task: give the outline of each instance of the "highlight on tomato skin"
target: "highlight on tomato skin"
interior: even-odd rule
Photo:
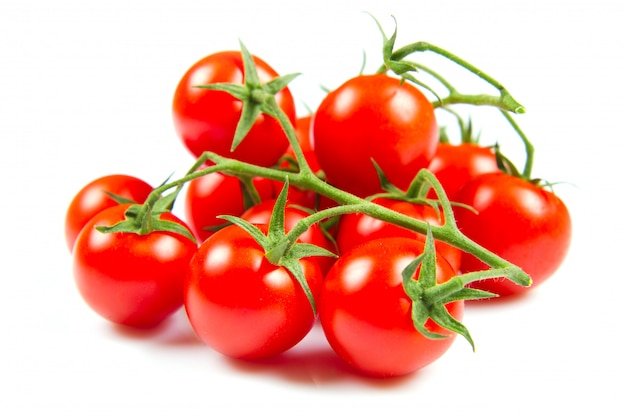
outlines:
[[[355,248],[340,257],[332,268],[324,281],[320,296],[319,310],[320,322],[330,345],[340,358],[360,373],[374,377],[393,377],[412,373],[430,364],[442,356],[449,348],[455,339],[456,334],[441,328],[429,319],[426,325],[430,331],[449,335],[444,339],[428,339],[415,329],[411,313],[411,301],[403,288],[401,271],[424,251],[424,244],[408,237],[375,239]],[[437,256],[437,282],[445,282],[456,275],[448,262]],[[461,300],[446,304],[449,313],[458,321],[463,318],[464,304]]]
[[[468,237],[496,254],[518,266],[532,277],[533,283],[530,287],[519,286],[503,278],[495,278],[473,283],[472,287],[496,293],[502,296],[507,296],[526,293],[533,290],[546,281],[555,273],[563,262],[568,252],[572,236],[572,222],[570,214],[565,204],[556,194],[527,180],[501,172],[480,175],[464,186],[456,195],[456,201],[473,207],[475,211],[460,207],[454,207],[455,217],[459,228]],[[470,254],[464,253],[462,258],[461,271],[466,272],[488,269],[486,265]]]

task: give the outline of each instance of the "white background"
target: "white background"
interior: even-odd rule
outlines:
[[[2,276],[0,295],[0,416],[167,416],[234,415],[243,410],[263,415],[318,415],[319,411],[379,416],[401,409],[404,413],[472,416],[563,415],[618,415],[622,406],[624,379],[624,237],[622,193],[625,128],[623,11],[618,0],[436,1],[220,1],[109,1],[105,2],[9,0],[0,4],[0,144]],[[569,256],[557,274],[528,297],[497,305],[468,307],[465,321],[477,343],[476,353],[460,338],[440,360],[414,375],[389,381],[367,380],[345,370],[328,348],[318,328],[286,357],[256,365],[226,359],[197,341],[182,312],[152,332],[133,332],[108,324],[85,306],[75,289],[63,233],[63,219],[68,203],[79,188],[96,177],[117,172],[138,175],[155,185],[190,166],[192,160],[173,132],[170,104],[176,82],[193,62],[214,51],[237,48],[239,39],[281,73],[302,72],[291,88],[302,115],[307,105],[314,108],[322,96],[321,85],[331,88],[359,72],[363,51],[367,51],[369,71],[377,67],[381,38],[372,20],[361,11],[371,11],[391,34],[394,14],[399,24],[398,46],[423,39],[457,53],[502,82],[528,110],[517,120],[537,147],[534,175],[558,182],[557,191],[572,210],[574,238]],[[496,122],[481,125],[484,141],[500,143],[521,165],[519,140],[495,118]],[[476,120],[491,121],[490,112],[479,112]]]

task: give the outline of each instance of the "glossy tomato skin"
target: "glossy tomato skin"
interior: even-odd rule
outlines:
[[[87,222],[98,213],[107,208],[119,204],[107,194],[107,192],[133,201],[137,203],[143,203],[151,192],[153,191],[153,187],[142,179],[133,176],[122,174],[112,174],[95,179],[83,187],[75,196],[72,200],[66,212],[65,225],[65,233],[66,243],[71,253],[76,239],[79,233]]]
[[[428,168],[437,178],[441,184],[449,199],[454,200],[456,194],[460,188],[476,176],[486,173],[497,172],[499,171],[494,151],[489,148],[470,143],[453,144],[441,143],[438,147],[434,157],[431,161]]]
[[[257,359],[269,357],[282,353],[297,344],[311,329],[316,319],[311,306],[301,286],[284,268],[272,264],[265,258],[263,250],[249,234],[237,226],[231,225],[217,232],[202,244],[190,264],[185,284],[185,306],[191,325],[201,340],[217,351],[229,357],[241,359]],[[300,261],[306,278],[315,297],[319,294],[322,277],[318,264],[305,258]]]
[[[259,225],[268,225],[271,219],[272,212],[276,201],[272,199],[260,203],[250,208],[240,216],[251,223]],[[301,234],[298,240],[298,242],[312,244],[321,247],[333,253],[337,252],[336,248],[324,234],[318,224],[314,224]],[[307,217],[309,213],[297,207],[288,205],[285,209],[285,229],[287,232],[294,228],[299,221]],[[312,257],[311,259],[317,260],[324,275],[330,268],[335,261],[334,257],[320,256],[322,257]]]
[[[460,230],[468,237],[505,259],[520,267],[531,276],[534,284],[530,287],[518,286],[502,278],[493,279],[477,282],[473,286],[505,296],[527,292],[544,282],[556,271],[565,258],[569,248],[572,232],[571,217],[565,204],[553,193],[526,180],[500,172],[478,176],[463,187],[457,194],[457,201],[472,206],[478,213],[459,207],[455,207],[455,216]],[[465,272],[486,269],[486,265],[469,254],[463,254],[461,268]]]
[[[201,241],[209,237],[221,226],[229,223],[216,217],[220,215],[227,215],[240,216],[246,209],[240,180],[236,177],[216,172],[195,179],[190,181],[185,196],[185,218],[194,235]],[[253,181],[255,187],[262,200],[274,198],[274,186],[271,181],[263,178],[258,178]]]
[[[349,80],[324,98],[313,117],[313,135],[314,147],[318,162],[329,182],[338,187],[363,197],[380,191],[379,181],[371,159],[375,160],[393,184],[402,189],[406,189],[419,170],[427,167],[435,152],[438,140],[438,127],[432,105],[422,93],[410,83],[381,74],[358,76]]]
[[[104,210],[91,219],[79,234],[73,253],[73,271],[77,287],[85,302],[98,314],[111,322],[133,327],[144,328],[155,326],[181,307],[183,302],[183,282],[187,266],[197,247],[195,243],[183,235],[167,232],[156,231],[143,236],[133,233],[101,233],[94,228],[99,225],[110,226],[124,219],[124,213],[129,205],[119,205]],[[163,213],[160,219],[173,221],[185,226],[182,221],[170,213]]]
[[[327,275],[320,296],[320,322],[331,347],[344,361],[360,372],[375,377],[388,377],[404,375],[422,368],[435,361],[449,349],[455,336],[429,320],[426,325],[430,331],[448,334],[448,338],[435,340],[424,337],[414,327],[411,315],[411,301],[404,290],[400,273],[408,264],[423,252],[423,244],[413,239],[403,238],[387,238],[370,241],[341,256]],[[454,276],[454,272],[445,260],[437,258],[437,280],[442,283]],[[451,315],[460,321],[463,314],[463,302],[458,301],[445,305]]]
[[[336,239],[340,254],[345,253],[357,246],[372,240],[389,237],[405,237],[425,242],[425,235],[368,216],[361,213],[351,213],[342,217],[339,223]],[[443,214],[438,213],[435,209],[429,206],[391,199],[377,198],[373,202],[410,217],[427,222],[434,225],[443,225]],[[456,272],[460,267],[462,251],[444,242],[436,241],[435,243],[437,252],[447,260]]]
[[[236,127],[240,118],[242,103],[225,92],[199,88],[195,86],[216,83],[226,83],[243,84],[243,64],[241,53],[237,51],[224,51],[206,56],[191,66],[180,80],[174,94],[173,103],[173,118],[175,129],[184,144],[194,156],[198,157],[205,151],[211,151],[221,155],[257,165],[268,166],[275,164],[287,149],[288,141],[278,122],[271,117],[260,115],[249,133],[233,153],[230,150]],[[286,87],[275,96],[279,106],[293,123],[295,122],[295,105],[290,91]],[[279,76],[267,63],[257,57],[254,57],[260,81],[267,82]]]

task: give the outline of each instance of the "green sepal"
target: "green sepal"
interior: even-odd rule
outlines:
[[[168,232],[182,235],[194,242],[196,242],[196,239],[188,229],[180,224],[172,221],[159,219],[155,217],[152,222],[153,231],[157,231]]]
[[[137,202],[131,199],[117,195],[108,191],[103,192],[118,204],[136,204]]]
[[[338,255],[326,249],[316,245],[303,243],[296,243],[291,249],[291,255],[299,259],[301,258],[315,256],[322,256],[338,258]]]
[[[216,217],[222,219],[223,219],[241,228],[251,235],[258,244],[265,250],[269,250],[269,244],[267,236],[256,226],[249,222],[241,218],[235,216],[227,215],[220,215]]]
[[[281,91],[283,89],[287,87],[289,83],[302,74],[299,73],[293,73],[280,76],[270,81],[263,85],[264,88],[269,94],[274,95]]]
[[[252,128],[258,117],[262,112],[262,104],[253,102],[250,100],[244,100],[243,102],[242,113],[236,128],[230,151],[234,152],[239,145]]]
[[[395,196],[399,197],[404,196],[404,192],[393,184],[388,178],[378,163],[371,157],[371,161],[376,171],[381,188],[388,193],[387,197],[392,198]]]
[[[103,233],[134,233],[140,235],[146,235],[154,231],[168,232],[182,235],[194,242],[197,242],[192,233],[185,227],[178,223],[171,221],[158,218],[164,212],[154,212],[150,211],[146,212],[142,218],[140,218],[143,206],[138,204],[133,204],[125,211],[125,219],[111,226],[96,226],[97,230]]]
[[[411,310],[412,314],[412,318],[414,326],[422,335],[432,340],[443,339],[450,337],[440,333],[432,332],[427,329],[425,325],[427,321],[431,316],[431,309],[426,308],[425,304],[413,302]]]
[[[473,351],[475,351],[475,345],[471,336],[467,328],[450,314],[443,304],[435,304],[430,310],[430,318],[441,327],[461,335],[468,341],[471,346]]]
[[[285,257],[281,258],[280,265],[286,268],[296,279],[302,288],[310,304],[313,311],[314,316],[318,315],[317,314],[317,308],[315,299],[313,294],[304,275],[303,271],[302,266],[297,258],[293,257]]]
[[[485,299],[492,298],[496,298],[500,296],[497,294],[482,290],[471,288],[463,288],[439,301],[445,304],[456,301],[480,300]]]

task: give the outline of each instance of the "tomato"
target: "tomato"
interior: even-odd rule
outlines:
[[[236,127],[241,115],[242,103],[228,93],[200,88],[195,86],[217,83],[227,83],[242,84],[244,74],[241,53],[236,51],[225,51],[206,56],[190,67],[180,81],[175,91],[173,101],[173,117],[175,129],[184,144],[192,154],[198,157],[205,151],[211,151],[221,155],[257,165],[268,166],[274,165],[287,149],[288,141],[278,121],[269,116],[259,115],[252,129],[234,152],[230,151]],[[295,122],[295,105],[290,91],[286,87],[275,96],[279,106],[293,123]],[[267,82],[279,76],[267,63],[257,57],[253,57],[256,65],[260,81]]]
[[[477,213],[462,207],[455,207],[456,221],[462,233],[486,248],[523,269],[533,280],[532,287],[522,287],[502,278],[495,278],[475,283],[471,286],[499,294],[503,296],[527,292],[548,279],[558,268],[564,260],[570,245],[572,230],[570,214],[566,206],[555,194],[524,179],[500,172],[485,174],[477,177],[464,186],[456,195],[458,202],[474,207]],[[487,269],[485,265],[471,254],[463,254],[461,268],[465,272]]]
[[[438,127],[432,105],[420,91],[410,83],[381,74],[358,76],[349,80],[326,96],[320,104],[313,118],[313,138],[317,159],[329,182],[340,188],[362,197],[380,192],[379,180],[372,162],[372,157],[393,184],[402,189],[406,189],[419,170],[427,167],[436,150],[438,141]]]
[[[137,203],[143,203],[151,192],[153,191],[153,187],[143,180],[129,175],[117,174],[113,174],[96,179],[83,187],[75,196],[67,209],[65,221],[65,236],[67,245],[71,253],[75,241],[80,231],[89,220],[99,212],[107,208],[118,204],[107,192],[126,199],[131,200]]]
[[[183,282],[187,266],[197,247],[195,243],[183,235],[171,232],[155,231],[145,235],[130,233],[102,233],[94,228],[99,225],[111,226],[124,219],[124,214],[129,205],[124,204],[108,208],[94,216],[85,226],[78,236],[73,253],[73,271],[78,290],[85,301],[95,312],[111,322],[136,327],[151,327],[157,325],[183,305]],[[160,215],[160,219],[176,222],[184,226],[183,222],[169,212]]]
[[[276,200],[267,200],[250,208],[240,216],[242,218],[254,224],[269,224]],[[324,234],[318,224],[313,224],[299,237],[298,241],[302,243],[309,243],[323,248],[335,253],[336,250],[331,242]],[[288,205],[285,209],[285,228],[287,232],[294,228],[299,221],[307,217],[310,214],[299,208]],[[332,257],[320,256],[310,258],[317,260],[324,275],[336,260]]]
[[[440,143],[434,157],[431,161],[428,168],[437,178],[443,187],[449,199],[454,200],[454,196],[462,186],[473,178],[484,173],[494,172],[498,172],[499,170],[494,151],[488,147],[484,147],[471,143],[452,144]]]
[[[360,372],[377,377],[399,376],[413,372],[433,362],[446,352],[454,340],[454,335],[428,319],[425,325],[429,331],[451,336],[443,339],[429,339],[416,330],[412,321],[411,302],[403,287],[402,270],[423,252],[424,246],[422,242],[406,238],[384,238],[370,241],[342,255],[331,269],[324,282],[320,296],[319,313],[321,325],[331,347],[343,360]],[[455,275],[448,263],[437,257],[437,282],[445,282]],[[460,300],[445,305],[450,314],[459,321],[462,317],[464,304]]]
[[[370,240],[388,237],[406,237],[425,242],[425,235],[401,227],[360,213],[345,214],[340,220],[336,239],[340,254],[346,253],[353,248]],[[410,217],[436,225],[444,225],[443,214],[438,213],[436,209],[430,206],[397,200],[379,198],[373,200],[373,202]],[[440,241],[435,241],[436,251],[447,260],[455,271],[459,271],[462,251],[450,245]]]
[[[205,240],[219,228],[229,223],[216,217],[220,215],[229,215],[240,216],[246,209],[242,186],[239,178],[219,173],[212,173],[190,181],[185,196],[185,217],[194,235],[201,241]],[[253,184],[262,200],[274,198],[274,186],[270,180],[259,178],[253,180]]]
[[[267,260],[263,249],[247,232],[234,224],[217,232],[202,244],[190,264],[185,284],[185,306],[191,325],[201,340],[217,351],[229,357],[244,359],[255,359],[273,356],[285,351],[297,344],[311,329],[316,319],[308,299],[299,283],[284,267],[274,265]],[[300,262],[311,291],[316,297],[323,278],[317,262],[302,258]]]

